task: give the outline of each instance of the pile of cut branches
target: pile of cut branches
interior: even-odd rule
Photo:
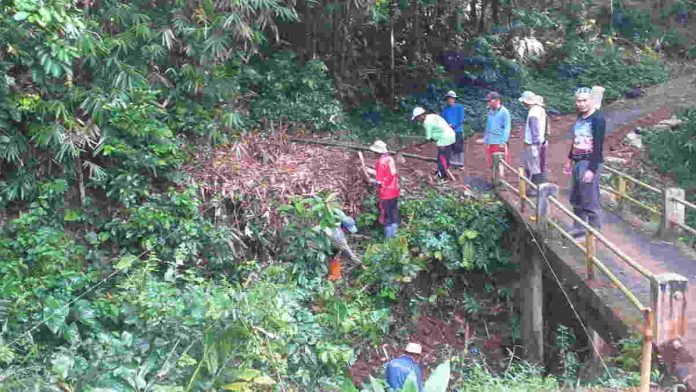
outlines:
[[[289,197],[294,196],[311,197],[323,192],[337,193],[342,201],[344,210],[353,215],[359,212],[364,197],[371,191],[360,168],[359,158],[355,152],[309,145],[291,144],[285,135],[266,137],[254,134],[250,134],[239,141],[227,147],[198,152],[195,164],[186,168],[200,184],[202,195],[219,195],[251,206],[252,201],[264,214],[268,213],[271,221],[278,224],[276,207],[287,202]]]

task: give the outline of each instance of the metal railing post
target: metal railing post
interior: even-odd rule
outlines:
[[[641,392],[650,392],[650,382],[653,344],[653,331],[652,312],[650,308],[648,308],[643,311],[644,322],[643,320],[643,340],[641,364],[640,375],[640,381],[641,379],[639,390]]]
[[[661,220],[660,226],[658,234],[663,240],[672,240],[677,237],[680,228],[673,222],[684,224],[685,220],[685,207],[683,204],[675,202],[673,198],[685,199],[685,193],[684,189],[678,188],[665,188],[663,191],[663,196]]]
[[[594,267],[594,259],[596,252],[596,244],[594,235],[590,231],[586,231],[585,242],[586,254],[585,252],[587,278],[591,280],[595,278]]]
[[[500,179],[501,181],[500,174],[503,169],[501,161],[503,161],[504,157],[504,153],[498,153],[493,153],[493,183],[494,187],[500,186]]]
[[[549,183],[543,183],[539,185],[536,203],[537,208],[536,209],[537,213],[536,218],[537,225],[539,232],[546,238],[550,235],[549,226],[549,216],[550,212],[549,199],[550,196],[557,197],[559,189],[557,185]]]
[[[617,204],[618,212],[621,214],[625,213],[627,208],[625,197],[627,193],[627,181],[623,176],[617,175],[614,178],[617,180],[615,181],[617,190]]]
[[[525,169],[521,167],[518,170],[518,185],[520,201],[520,212],[523,213],[525,212],[525,206],[526,202],[525,199],[527,194],[526,189],[526,183],[523,178],[525,175]]]

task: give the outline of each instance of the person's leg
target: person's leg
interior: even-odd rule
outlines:
[[[437,171],[436,175],[441,178],[445,178],[446,174],[445,169],[446,159],[444,155],[444,148],[442,147],[437,147]]]
[[[492,151],[491,145],[488,145],[484,144],[483,146],[485,155],[486,157],[487,166],[492,169],[493,168]]]
[[[580,220],[585,221],[587,220],[587,215],[584,208],[582,191],[583,191],[581,179],[587,166],[587,161],[579,161],[573,163],[572,167],[571,178],[570,203],[573,209],[573,212]],[[585,231],[584,227],[573,219],[573,226],[569,233],[575,237],[583,235]]]
[[[587,216],[589,225],[598,230],[601,228],[600,213],[600,192],[599,188],[601,165],[594,174],[592,182],[583,184],[583,207]]]
[[[546,174],[547,148],[548,147],[547,142],[544,142],[540,147],[540,183],[542,183],[546,182]]]
[[[393,198],[395,199],[385,200],[385,209],[386,213],[385,226],[385,238],[389,239],[396,235],[399,223],[399,198]]]

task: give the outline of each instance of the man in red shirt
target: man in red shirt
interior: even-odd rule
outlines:
[[[400,191],[399,180],[395,165],[395,161],[389,154],[386,144],[382,140],[377,140],[370,148],[370,150],[380,155],[375,164],[375,169],[366,169],[370,174],[374,175],[376,179],[371,179],[371,182],[378,187],[378,192],[380,216],[379,220],[384,226],[384,232],[387,239],[392,238],[396,233],[399,223],[399,203]]]

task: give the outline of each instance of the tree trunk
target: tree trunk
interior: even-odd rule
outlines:
[[[395,70],[395,37],[394,28],[396,13],[396,9],[397,5],[395,1],[392,0],[390,7],[390,72],[391,70],[390,79],[390,103],[394,104],[396,103],[395,82],[396,73]]]
[[[478,0],[471,0],[470,5],[470,20],[475,23],[478,19],[477,14],[477,4]]]
[[[493,22],[495,26],[499,26],[500,24],[500,0],[492,0],[491,2],[492,12],[492,16]]]
[[[483,34],[485,30],[485,21],[486,9],[488,5],[489,1],[490,0],[482,0],[481,11],[479,18],[479,22],[478,29],[479,34]]]

